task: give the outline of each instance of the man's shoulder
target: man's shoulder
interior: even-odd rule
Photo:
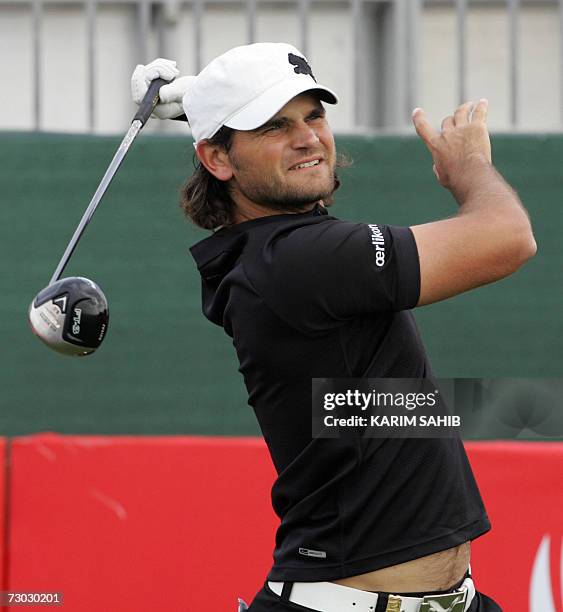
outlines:
[[[249,235],[249,242],[255,242],[267,249],[271,249],[280,255],[284,254],[295,255],[297,249],[309,252],[314,252],[331,247],[337,242],[347,239],[359,231],[365,233],[367,225],[339,219],[335,217],[326,215],[322,217],[314,217],[298,219],[285,219],[281,222],[264,227],[262,232],[258,232],[255,237]]]
[[[354,268],[354,263],[361,259],[371,260],[371,245],[368,225],[339,219],[326,215],[322,217],[302,219],[289,219],[263,226],[260,232],[252,232],[248,237],[241,260],[249,278],[258,279],[269,284],[281,284],[289,291],[295,286],[300,292],[316,288],[321,281],[328,283],[333,277],[336,267],[345,269],[352,275]]]

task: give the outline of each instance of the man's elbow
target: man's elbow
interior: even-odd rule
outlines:
[[[537,251],[537,244],[534,236],[531,230],[530,230],[528,238],[526,244],[527,249],[526,253],[526,257],[525,261],[529,260],[536,255]]]
[[[537,253],[537,244],[531,227],[528,222],[526,226],[514,232],[513,237],[513,243],[510,249],[512,255],[508,258],[510,262],[510,269],[509,274],[515,272],[519,269]]]

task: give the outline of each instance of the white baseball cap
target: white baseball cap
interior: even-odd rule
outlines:
[[[302,92],[314,90],[319,94],[320,99],[331,104],[337,104],[337,97],[333,91],[318,84],[304,55],[293,46],[285,43],[257,43],[233,48],[213,60],[195,77],[183,98],[183,107],[190,126],[195,143],[213,137],[223,125],[238,130],[253,130],[272,118],[287,102]]]

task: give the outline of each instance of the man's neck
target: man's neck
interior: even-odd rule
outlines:
[[[297,214],[310,211],[314,209],[317,203],[317,201],[307,205],[302,210],[287,210],[270,208],[253,202],[248,201],[246,202],[237,202],[236,211],[234,217],[234,223],[236,224],[261,217],[284,214]]]

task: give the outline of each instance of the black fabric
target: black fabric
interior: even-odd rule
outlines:
[[[263,588],[258,592],[250,606],[247,612],[294,612],[298,611],[305,612],[311,612],[310,608],[300,606],[291,602],[284,602],[265,584]],[[468,612],[503,612],[501,607],[489,597],[477,591]],[[378,602],[375,612],[384,612],[386,607],[387,599],[383,596]]]
[[[432,372],[411,309],[417,304],[420,288],[420,272],[415,240],[409,228],[355,223],[335,219],[318,207],[310,213],[267,216],[223,229],[191,248],[202,277],[203,313],[232,337],[249,396],[278,474],[272,490],[272,504],[282,522],[277,533],[273,567],[268,577],[272,581],[315,581],[332,580],[364,573],[444,550],[480,536],[490,528],[462,443],[457,439],[376,439],[363,437],[355,430],[344,432],[338,440],[311,437],[311,378],[433,378]]]
[[[374,612],[386,612],[389,596],[388,594],[384,593],[379,597],[377,602],[376,607]]]
[[[293,584],[292,582],[286,582],[283,584],[282,591],[280,597],[281,601],[288,602],[290,598],[292,590]]]

